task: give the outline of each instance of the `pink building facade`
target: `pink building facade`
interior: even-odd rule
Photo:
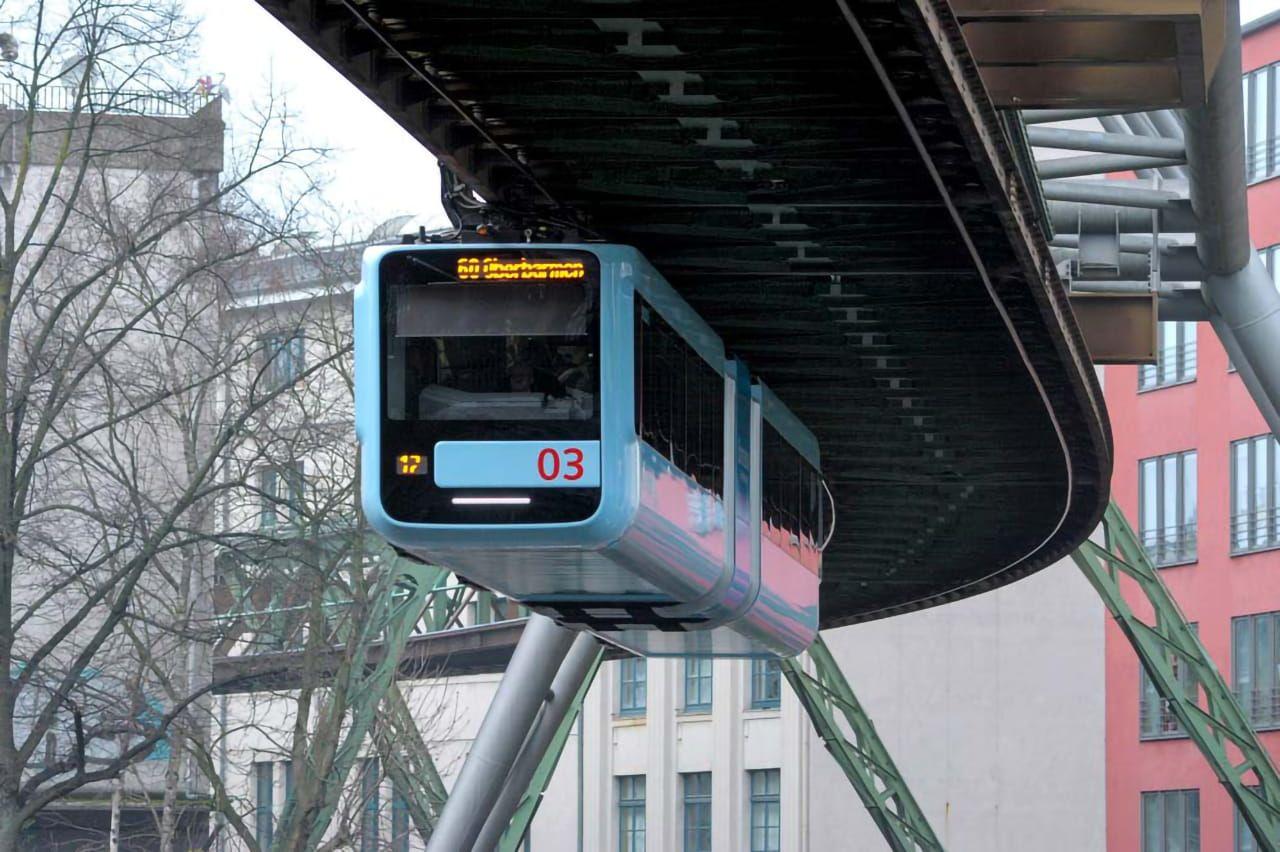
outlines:
[[[1209,325],[1164,323],[1161,328],[1161,363],[1155,368],[1113,367],[1105,370],[1106,397],[1113,425],[1116,455],[1113,494],[1144,541],[1183,610],[1259,730],[1267,747],[1280,758],[1280,451]],[[1230,799],[1148,684],[1128,641],[1110,621],[1106,639],[1107,833],[1110,852],[1253,852],[1252,838],[1238,821]],[[1279,278],[1280,241],[1280,15],[1272,15],[1246,27],[1244,54],[1251,239]]]

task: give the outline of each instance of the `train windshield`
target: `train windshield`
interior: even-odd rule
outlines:
[[[401,421],[598,421],[598,273],[579,260],[519,260],[449,253],[438,261],[408,254],[409,263],[418,267],[405,270],[410,281],[389,287],[388,318],[392,331],[387,342],[387,419]],[[527,276],[512,280],[500,276]]]

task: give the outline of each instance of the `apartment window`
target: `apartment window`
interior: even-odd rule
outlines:
[[[294,792],[294,780],[293,765],[292,761],[283,761],[281,764],[283,772],[284,784],[284,793],[286,806],[293,800]]]
[[[1199,803],[1198,790],[1142,792],[1142,813],[1141,818],[1142,852],[1199,852]]]
[[[1196,518],[1197,458],[1195,450],[1141,460],[1140,465],[1140,492],[1139,496],[1140,536],[1149,556],[1158,567],[1196,561],[1197,552]]]
[[[369,758],[361,761],[360,785],[361,791],[361,813],[359,829],[359,852],[379,852],[379,812],[380,806],[379,783],[379,767],[377,758]]]
[[[259,486],[261,497],[260,526],[265,529],[275,528],[282,518],[289,522],[296,521],[302,514],[305,481],[303,463],[299,461],[292,464],[268,467],[259,472]]]
[[[1256,728],[1280,728],[1280,654],[1277,649],[1280,626],[1280,611],[1232,618],[1232,665],[1233,687],[1244,712]]]
[[[712,786],[710,772],[681,774],[683,802],[683,852],[711,852]]]
[[[266,335],[261,339],[262,357],[262,377],[268,389],[277,389],[293,383],[300,377],[304,369],[305,345],[304,338],[297,334],[278,333]]]
[[[1261,852],[1255,836],[1244,819],[1242,813],[1238,807],[1234,807],[1234,828],[1235,852]]]
[[[619,852],[644,852],[646,847],[645,776],[637,775],[617,777],[619,828]]]
[[[1196,378],[1197,360],[1197,343],[1196,334],[1197,322],[1159,322],[1158,327],[1158,362],[1154,365],[1142,365],[1139,370],[1139,391],[1192,381]]]
[[[410,818],[407,801],[400,791],[393,789],[392,794],[392,822],[391,829],[392,833],[391,844],[392,852],[410,852]]]
[[[269,848],[273,842],[274,828],[274,762],[254,762],[255,789],[255,833],[257,842],[260,848]]]
[[[780,770],[775,769],[749,771],[750,808],[750,852],[780,852]]]
[[[1233,553],[1242,553],[1280,546],[1280,456],[1276,439],[1268,434],[1233,442],[1231,446],[1232,467],[1231,530],[1231,549]]]
[[[750,709],[777,709],[780,705],[781,683],[781,663],[775,659],[756,659],[751,661],[750,694]]]
[[[685,658],[684,663],[684,711],[689,712],[710,712],[712,706],[713,662],[711,658]]]
[[[1279,111],[1277,107],[1278,89],[1276,75],[1276,65],[1271,65],[1243,75],[1246,148],[1246,175],[1250,183],[1265,179],[1277,173],[1280,162],[1276,145]]]
[[[625,716],[641,716],[645,714],[647,702],[647,680],[646,659],[637,657],[620,660],[618,664],[619,678],[619,714]]]
[[[1161,696],[1145,667],[1140,665],[1140,739],[1147,740],[1176,738],[1187,736],[1173,711],[1170,702]],[[1171,654],[1169,659],[1177,679],[1187,697],[1196,700],[1197,688],[1190,665],[1179,656]],[[1190,628],[1198,634],[1198,625],[1193,623]]]
[[[1280,244],[1275,244],[1258,250],[1259,257],[1271,275],[1273,283],[1277,290],[1280,290],[1280,263],[1276,263],[1280,258]]]

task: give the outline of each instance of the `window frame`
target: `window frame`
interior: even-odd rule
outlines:
[[[360,817],[358,829],[358,852],[379,852],[381,847],[380,826],[380,811],[381,805],[379,760],[375,756],[360,760]]]
[[[780,768],[748,770],[748,840],[750,852],[781,852],[781,789]]]
[[[1145,666],[1139,663],[1139,741],[1154,741],[1185,738],[1189,736],[1178,719],[1170,713],[1168,702],[1159,693]],[[1194,701],[1198,691],[1191,666],[1176,654],[1170,653],[1169,660],[1183,687],[1184,693]],[[1148,721],[1153,715],[1158,723],[1149,730]],[[1188,625],[1198,636],[1198,623],[1192,623]],[[1149,702],[1155,702],[1156,710],[1148,710]]]
[[[618,852],[645,852],[647,841],[646,797],[646,775],[628,775],[616,777],[615,788],[617,800],[616,809],[618,820]]]
[[[1280,174],[1280,151],[1278,147],[1278,122],[1280,111],[1277,68],[1280,63],[1272,63],[1243,73],[1242,77],[1245,154],[1245,171],[1247,186],[1262,182]],[[1265,88],[1257,99],[1258,90],[1265,81]],[[1258,158],[1263,160],[1262,168],[1258,167]],[[1259,127],[1259,118],[1266,126]]]
[[[685,657],[683,663],[683,712],[687,714],[696,714],[711,713],[713,704],[714,672],[713,659],[709,657]]]
[[[642,657],[630,657],[618,661],[618,681],[619,685],[618,702],[618,716],[630,718],[643,718],[647,713],[647,660]]]
[[[259,339],[261,350],[261,374],[265,387],[271,391],[278,390],[297,382],[305,371],[306,339],[300,329],[276,331],[261,335]]]
[[[1162,321],[1157,324],[1157,347],[1158,359],[1156,364],[1140,365],[1138,369],[1138,392],[1142,393],[1195,382],[1198,370],[1198,323],[1190,321]],[[1175,336],[1172,348],[1166,348],[1167,336],[1171,332]],[[1165,359],[1166,351],[1173,355],[1172,365]]]
[[[254,830],[255,839],[261,848],[270,848],[274,840],[275,816],[275,761],[253,761],[255,789],[254,814],[255,819]]]
[[[1185,789],[1142,791],[1140,798],[1140,846],[1143,852],[1171,852],[1175,848],[1182,852],[1201,852],[1200,825],[1199,788]],[[1182,806],[1183,837],[1181,846],[1170,847],[1168,831],[1169,825],[1168,802],[1176,797],[1183,799]],[[1149,839],[1148,816],[1148,801],[1158,802],[1160,835],[1157,842],[1154,846]],[[1191,829],[1194,824],[1194,834]]]
[[[751,710],[778,710],[781,704],[781,683],[782,679],[781,662],[774,658],[758,658],[750,660],[749,679],[749,701],[748,705]]]
[[[1280,548],[1280,442],[1269,432],[1232,441],[1229,448],[1230,488],[1229,546],[1231,556],[1241,556]],[[1263,463],[1265,504],[1263,508],[1258,507],[1259,447],[1265,448]],[[1245,482],[1240,481],[1241,464],[1239,456],[1244,451]],[[1240,506],[1242,496],[1248,506],[1242,510]],[[1244,544],[1239,543],[1241,531],[1244,535]]]
[[[1280,610],[1238,616],[1231,618],[1231,687],[1249,723],[1255,730],[1263,731],[1280,729],[1280,675],[1276,672],[1280,659]],[[1270,659],[1264,666],[1259,644],[1259,624],[1265,624],[1269,633]],[[1260,703],[1265,703],[1268,712],[1259,714],[1258,709]],[[1258,694],[1263,691],[1270,693],[1260,702]],[[1248,637],[1242,637],[1244,626],[1248,626]],[[1247,659],[1242,659],[1242,649],[1247,652]],[[1241,679],[1247,668],[1247,681]],[[1270,686],[1264,684],[1269,678]]]
[[[1140,459],[1138,463],[1138,534],[1142,544],[1153,564],[1159,569],[1198,562],[1198,450],[1191,449]],[[1171,525],[1166,517],[1169,500],[1166,494],[1167,466],[1172,460],[1175,472],[1174,513],[1178,522]],[[1154,506],[1155,528],[1148,528],[1148,507],[1152,496],[1147,493],[1147,465],[1152,465],[1155,474],[1154,487],[1157,495]],[[1164,548],[1173,548],[1173,557],[1169,558]],[[1190,509],[1186,508],[1189,496],[1191,504]],[[1174,531],[1171,539],[1169,530]]]
[[[711,852],[712,848],[713,815],[712,808],[712,771],[680,773],[682,811],[681,822],[682,852]]]

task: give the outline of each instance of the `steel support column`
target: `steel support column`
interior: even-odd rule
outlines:
[[[426,852],[461,852],[472,850],[489,814],[500,795],[509,773],[533,727],[548,690],[574,640],[575,632],[559,626],[545,616],[532,614],[518,644],[428,844]]]
[[[504,815],[500,822],[493,819],[487,821],[477,848],[488,852],[496,841],[497,852],[517,852],[541,803],[542,798],[603,659],[603,649],[597,639],[581,633],[553,684],[549,706],[539,723],[539,727],[512,773],[494,814],[501,810]],[[497,833],[491,835],[490,821],[494,823]]]
[[[1260,849],[1280,852],[1280,775],[1213,661],[1190,626],[1117,505],[1113,502],[1106,511],[1104,522],[1106,547],[1088,540],[1072,557],[1098,592],[1108,610],[1133,647],[1156,688],[1185,731],[1195,743],[1253,831]],[[1120,577],[1129,577],[1155,615],[1149,622],[1139,617],[1121,592]],[[1180,661],[1188,674],[1176,672],[1174,660]],[[1188,676],[1195,689],[1189,690]]]
[[[880,738],[869,716],[857,699],[835,660],[820,636],[807,652],[815,666],[813,676],[804,671],[798,658],[782,660],[782,671],[828,750],[836,760],[894,852],[940,852],[944,849]],[[843,726],[852,731],[853,743],[844,735]]]

